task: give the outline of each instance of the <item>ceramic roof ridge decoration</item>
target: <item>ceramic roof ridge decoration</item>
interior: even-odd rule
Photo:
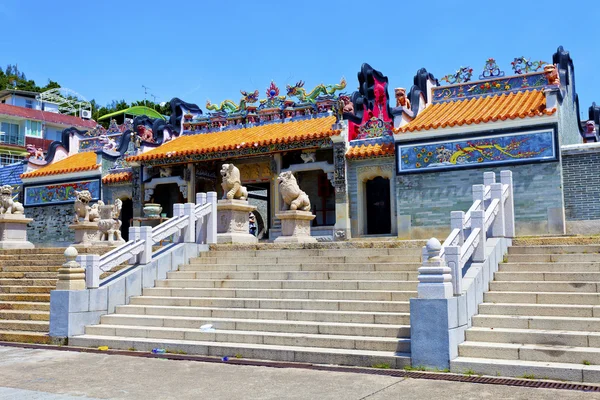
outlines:
[[[501,121],[519,118],[550,116],[556,112],[556,108],[546,109],[546,97],[543,91],[539,90],[504,93],[499,95],[461,99],[455,99],[451,101],[434,103],[426,108],[412,121],[408,124],[395,130],[395,133],[402,133],[483,123]]]
[[[531,61],[523,56],[517,57],[510,63],[513,70],[516,74],[524,74],[532,72],[536,72],[543,69],[544,65],[549,64],[544,61]]]
[[[505,76],[504,71],[501,71],[499,67],[494,58],[489,58],[486,62],[482,74],[478,76],[480,80],[495,79],[501,78]]]
[[[454,74],[450,74],[445,76],[440,79],[440,81],[444,81],[450,84],[453,84],[469,82],[473,73],[473,69],[470,66],[464,67],[461,66]]]

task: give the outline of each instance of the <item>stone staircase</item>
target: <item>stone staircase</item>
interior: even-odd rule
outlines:
[[[510,247],[509,254],[490,284],[490,291],[484,294],[484,302],[479,307],[479,315],[473,316],[473,326],[466,331],[466,341],[459,346],[459,357],[451,362],[452,372],[543,378],[590,382],[600,382],[600,245],[572,245],[568,246],[552,245],[547,246],[531,245]]]
[[[142,296],[131,298],[130,304],[117,307],[115,313],[103,316],[99,325],[86,327],[85,335],[69,338],[69,345],[88,347],[107,346],[111,348],[149,351],[155,348],[165,348],[168,352],[287,361],[347,365],[403,367],[410,364],[409,298],[416,296],[417,270],[420,265],[421,243],[409,242],[412,248],[397,248],[401,242],[361,244],[377,248],[356,248],[360,243],[332,243],[312,245],[308,248],[285,249],[272,245],[235,247],[220,245],[169,274],[166,280],[156,281],[156,287],[144,289]],[[205,331],[199,327],[211,323],[214,329]]]
[[[55,289],[56,285],[57,270],[65,262],[64,249],[56,248],[46,248],[42,249],[22,250],[0,250],[0,341],[39,343],[51,343],[48,335],[49,327],[50,291]]]

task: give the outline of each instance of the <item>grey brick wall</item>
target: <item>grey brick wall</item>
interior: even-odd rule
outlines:
[[[565,211],[567,220],[577,221],[590,220],[596,220],[600,219],[600,173],[598,172],[600,168],[600,149],[591,150],[589,151],[563,155],[563,168]]]
[[[74,243],[74,232],[67,227],[73,222],[74,214],[74,206],[72,204],[52,205],[41,207],[29,207],[25,208],[25,215],[29,218],[35,219],[29,225],[27,230],[28,240],[35,244],[36,246],[41,244],[51,246],[49,245],[62,246]]]

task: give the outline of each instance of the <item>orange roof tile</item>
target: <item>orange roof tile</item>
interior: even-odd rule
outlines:
[[[130,172],[121,172],[117,173],[113,173],[109,174],[102,178],[102,182],[103,184],[107,184],[123,182],[131,181],[132,177],[132,173]]]
[[[339,134],[340,131],[332,130],[332,126],[335,122],[335,117],[330,116],[322,118],[316,118],[290,122],[269,124],[240,129],[202,134],[182,136],[148,152],[135,156],[129,157],[127,161],[138,161],[158,159],[174,156],[190,155],[226,151],[257,146],[285,143],[324,138]]]
[[[94,170],[100,168],[100,164],[96,164],[97,159],[95,152],[86,152],[82,153],[76,153],[66,158],[33,171],[22,174],[20,178],[30,178],[50,175],[54,175],[77,172]]]
[[[546,110],[546,99],[544,93],[539,90],[534,90],[483,97],[478,97],[464,100],[436,103],[429,106],[419,113],[415,119],[408,124],[395,130],[396,133],[402,133],[441,128],[492,122],[502,120],[549,115],[556,113],[556,108]]]
[[[351,146],[346,155],[347,159],[355,159],[371,157],[377,157],[390,156],[395,154],[395,149],[393,143],[385,143],[381,144],[372,144],[356,146]]]

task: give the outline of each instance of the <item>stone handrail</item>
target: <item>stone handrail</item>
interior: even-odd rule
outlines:
[[[196,194],[196,203],[174,204],[173,209],[173,217],[155,227],[129,227],[129,241],[102,256],[94,254],[78,255],[77,260],[86,271],[86,288],[99,288],[103,283],[100,279],[100,273],[108,271],[128,260],[130,265],[145,265],[151,262],[154,256],[152,246],[172,236],[174,243],[186,243],[209,244],[216,243],[217,196],[216,192]],[[118,277],[112,276],[107,279],[113,280]]]
[[[463,292],[462,283],[463,277],[470,262],[483,262],[485,258],[485,247],[487,238],[514,237],[514,209],[512,171],[501,171],[500,183],[496,183],[496,174],[492,172],[484,172],[484,185],[473,185],[473,203],[467,212],[455,211],[451,212],[451,232],[442,245],[435,239],[431,239],[423,249],[423,265],[419,270],[419,281],[418,292],[419,298],[446,298],[459,295]]]

